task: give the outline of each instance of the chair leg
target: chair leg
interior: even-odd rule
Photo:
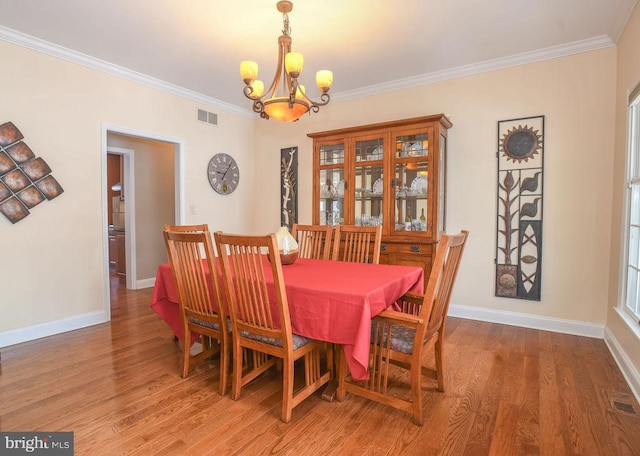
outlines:
[[[227,388],[229,375],[229,350],[228,341],[220,341],[220,394],[224,396]]]
[[[292,416],[293,398],[294,376],[294,364],[293,360],[283,360],[283,388],[282,411],[282,421],[286,423],[290,422]]]
[[[444,364],[443,360],[444,340],[443,341],[439,335],[435,343],[434,348],[435,352],[436,372],[438,387],[439,392],[444,392]]]
[[[189,373],[190,362],[191,334],[190,330],[187,328],[185,328],[183,339],[182,354],[183,365],[182,374],[182,378],[187,378]]]
[[[232,392],[231,396],[233,400],[238,400],[240,397],[241,388],[242,384],[243,360],[243,351],[242,347],[238,344],[234,343],[233,350],[233,367]]]
[[[413,414],[413,422],[417,425],[422,425],[424,421],[422,402],[421,382],[422,378],[421,359],[415,359],[412,361],[411,372],[411,391]],[[415,353],[413,358],[416,358]]]

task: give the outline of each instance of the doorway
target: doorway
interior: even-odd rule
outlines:
[[[124,245],[119,260],[123,260],[126,280],[119,280],[119,286],[134,290],[153,286],[158,265],[166,262],[166,253],[162,236],[162,225],[180,223],[184,220],[183,185],[183,155],[184,145],[182,140],[162,135],[113,126],[103,125],[103,227],[105,242],[104,258],[105,310],[110,320],[111,312],[110,306],[111,296],[111,257],[109,247],[109,225],[113,225],[113,198],[109,206],[109,197],[107,173],[108,155],[113,154],[121,156],[122,168],[121,172],[122,216],[122,240]],[[112,211],[110,219],[108,211]]]

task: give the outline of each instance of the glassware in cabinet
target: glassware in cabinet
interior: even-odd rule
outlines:
[[[383,166],[384,154],[384,138],[361,138],[354,141],[355,160],[354,171],[354,225],[375,226],[383,225],[383,216],[384,208],[383,204],[384,194]]]
[[[345,212],[345,206],[344,202],[346,186],[345,175],[345,152],[343,143],[336,143],[334,144],[324,144],[319,147],[319,184],[317,201],[318,207],[319,224],[326,225],[335,225],[344,223]]]
[[[418,131],[397,132],[394,136],[395,151],[393,159],[394,173],[392,184],[395,191],[395,201],[391,208],[394,222],[392,229],[398,232],[404,231],[423,232],[428,230],[427,214],[429,213],[429,144],[430,130],[426,128]]]

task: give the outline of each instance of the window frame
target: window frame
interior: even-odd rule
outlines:
[[[621,315],[635,331],[640,333],[640,83],[629,95],[628,109],[627,140],[627,150],[624,188],[623,231],[624,231],[621,255],[621,267],[618,310]],[[629,271],[635,269],[635,285],[634,296],[630,297],[629,285],[630,277]],[[634,258],[630,260],[632,244],[635,246]],[[634,187],[636,202],[635,213],[632,205],[634,201]],[[635,308],[628,305],[631,297]],[[631,238],[635,234],[635,243]],[[630,263],[635,260],[635,264]]]

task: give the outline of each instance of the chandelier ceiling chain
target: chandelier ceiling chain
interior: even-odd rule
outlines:
[[[327,69],[316,72],[316,83],[321,93],[319,101],[315,101],[307,97],[305,87],[297,81],[303,69],[303,57],[301,53],[291,51],[291,29],[288,14],[294,6],[291,1],[278,1],[277,8],[283,15],[283,25],[282,34],[278,40],[279,49],[276,73],[269,88],[265,93],[263,81],[257,79],[258,69],[258,63],[251,61],[242,61],[240,65],[240,72],[245,85],[243,92],[246,97],[253,101],[253,111],[259,114],[261,118],[267,119],[271,118],[285,122],[296,121],[304,114],[308,112],[318,112],[320,107],[329,103],[330,97],[328,93],[333,83],[333,73]],[[282,92],[278,92],[282,81]]]

